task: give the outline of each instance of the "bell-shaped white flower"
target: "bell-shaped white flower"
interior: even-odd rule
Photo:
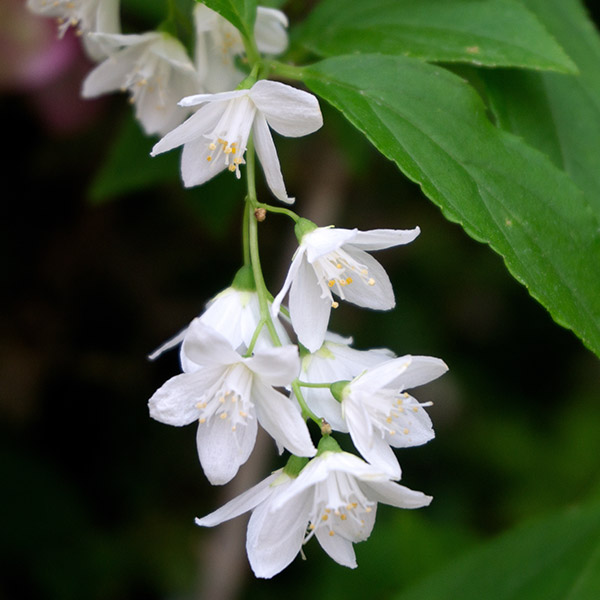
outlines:
[[[352,339],[343,337],[332,332],[328,331],[325,336],[325,340],[321,347],[315,352],[305,354],[301,359],[301,371],[299,377],[303,382],[312,383],[326,383],[352,379],[367,369],[383,362],[390,360],[394,355],[390,350],[382,348],[367,350],[359,350],[351,347]],[[328,422],[334,431],[348,432],[346,422],[342,416],[341,405],[332,395],[329,388],[320,388],[302,387],[302,394],[311,411]]]
[[[136,117],[147,134],[158,134],[163,135],[181,123],[189,114],[189,110],[182,109],[177,103],[182,96],[196,92],[199,88],[197,74],[193,64],[181,42],[169,34],[161,32],[150,32],[142,34],[114,35],[106,34],[90,34],[90,38],[96,40],[113,49],[108,58],[89,73],[83,84],[82,94],[86,99],[117,91],[129,91],[130,101],[134,104]]]
[[[107,56],[108,49],[100,42],[91,40],[87,34],[92,33],[120,33],[119,0],[27,0],[27,7],[34,13],[44,16],[58,19],[59,25],[59,35],[62,37],[70,27],[76,28],[79,35],[82,35],[85,48],[91,58],[98,60]]]
[[[213,526],[251,510],[252,515],[249,521],[246,546],[250,564],[257,577],[271,578],[289,565],[305,543],[314,535],[327,553],[339,564],[352,568],[357,567],[353,544],[368,539],[375,521],[377,503],[382,502],[396,507],[412,509],[427,506],[431,501],[431,497],[393,482],[388,475],[349,453],[337,451],[320,451],[319,455],[308,463],[296,478],[280,471],[275,473],[213,513],[195,521],[200,526]]]
[[[351,381],[341,386],[339,397],[342,414],[355,447],[368,462],[388,472],[392,478],[400,478],[400,467],[391,446],[398,448],[421,445],[432,439],[435,435],[430,417],[420,403],[405,390],[425,384],[439,377],[449,369],[441,359],[425,356],[412,356],[408,355],[387,361],[364,372]]]
[[[316,131],[322,124],[322,117],[317,99],[311,94],[279,82],[260,80],[249,89],[242,89],[214,94],[202,94],[184,98],[179,104],[186,107],[202,105],[193,115],[159,141],[150,153],[154,156],[182,145],[181,171],[184,185],[188,187],[202,184],[226,169],[240,177],[240,165],[245,164],[244,156],[251,130],[253,134],[254,144],[270,189],[280,201],[293,202],[287,195],[276,151],[269,127],[286,137],[299,137]]]
[[[196,35],[195,62],[203,89],[211,94],[233,89],[242,81],[245,75],[236,65],[236,58],[244,53],[244,47],[240,33],[232,24],[216,12],[199,2],[194,8],[194,19]],[[284,13],[276,9],[258,6],[256,16],[254,32],[257,47],[261,54],[276,55],[285,51],[288,45],[287,27],[288,21]]]
[[[365,231],[328,227],[317,227],[307,219],[301,219],[295,228],[300,242],[281,290],[274,299],[273,310],[275,314],[289,289],[289,307],[291,322],[301,344],[313,352],[320,348],[327,330],[331,309],[338,306],[332,294],[359,306],[388,311],[395,306],[395,298],[390,280],[382,266],[366,252],[410,243],[421,233],[418,227],[411,230],[380,229]]]
[[[312,456],[315,452],[306,424],[290,399],[273,388],[289,385],[299,371],[299,358],[296,346],[288,346],[266,349],[246,358],[239,355],[222,335],[197,319],[192,322],[183,342],[183,351],[187,358],[183,373],[172,378],[156,391],[149,402],[150,414],[155,420],[180,427],[198,420],[197,446],[199,458],[207,478],[213,484],[225,484],[233,478],[242,464],[247,460],[254,446],[258,421],[280,446],[299,456]]]

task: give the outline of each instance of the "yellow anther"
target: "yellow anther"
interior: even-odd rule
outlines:
[[[329,517],[328,516],[327,514],[324,514],[321,518],[322,521],[327,521]]]
[[[362,275],[366,275],[368,274],[368,270],[366,268],[362,268],[364,269],[361,269],[361,273]]]
[[[353,281],[354,280],[350,277],[349,276],[346,280],[346,284],[350,285]]]
[[[223,150],[225,154],[230,154],[232,153],[232,149],[229,147],[225,147]]]
[[[373,286],[375,285],[375,280],[372,278],[371,277],[368,281],[368,285]]]
[[[406,427],[403,431],[403,432],[406,436],[409,432],[409,429],[407,428]]]
[[[231,164],[228,166],[228,170],[231,172],[237,171],[236,170],[236,166],[235,164]]]
[[[387,423],[390,424],[392,423],[392,417],[387,417],[386,420]]]
[[[342,269],[342,265],[341,263],[337,263],[336,266],[337,269]]]
[[[199,419],[199,423],[202,424],[206,422],[206,418],[203,417]]]
[[[417,413],[418,411],[418,406],[417,408],[416,406],[412,408],[413,412]]]
[[[365,509],[365,512],[368,513],[372,512],[372,508],[369,506],[368,505]]]
[[[222,395],[219,399],[219,403],[224,404],[225,402],[225,397],[223,396]]]
[[[231,429],[232,431],[236,431],[236,427],[234,424]]]
[[[208,147],[209,147],[210,150],[214,151],[216,148],[216,144],[213,142],[211,142]]]
[[[334,286],[335,285],[335,281],[334,279],[330,279],[328,282],[328,285],[330,288]]]
[[[329,532],[329,536],[331,537],[335,535],[333,530],[330,530]]]
[[[218,416],[223,420],[227,419],[228,414],[227,413],[225,410],[224,412],[223,412]]]
[[[344,521],[345,520],[347,519],[346,515],[344,514],[340,514],[340,519]]]
[[[396,431],[394,430],[390,430],[389,433],[392,437],[393,436],[396,434]]]
[[[241,410],[240,409],[239,414],[240,416],[244,418],[248,416],[246,412]]]
[[[200,402],[195,405],[197,409],[202,409],[206,408],[207,405],[206,402]]]
[[[332,304],[332,308],[334,308],[335,309],[339,307],[339,303],[337,301],[333,301]]]
[[[208,162],[212,161],[212,156],[207,156],[206,159]]]
[[[310,523],[309,527],[308,527],[311,531],[315,529],[315,525],[312,523]]]

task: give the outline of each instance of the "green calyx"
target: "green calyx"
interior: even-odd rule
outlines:
[[[334,383],[330,385],[330,390],[333,396],[337,401],[341,403],[345,397],[347,391],[348,385],[351,381],[345,380],[334,382]]]
[[[296,478],[307,463],[308,463],[309,459],[305,457],[300,457],[293,455],[291,455],[282,471],[287,475],[292,478]]]
[[[300,218],[296,223],[294,229],[295,234],[299,243],[301,243],[303,236],[315,230],[318,226],[310,220],[304,218]]]
[[[326,452],[342,452],[342,449],[334,438],[328,435],[322,437],[318,444],[317,449],[317,456],[319,456]]]
[[[235,276],[231,285],[232,288],[239,291],[256,291],[255,281],[252,269],[250,266],[242,266],[237,272]]]

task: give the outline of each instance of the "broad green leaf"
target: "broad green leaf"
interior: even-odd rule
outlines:
[[[565,169],[582,189],[598,215],[600,214],[600,36],[578,0],[524,0],[566,49],[577,64],[579,74],[575,76],[563,76],[552,73],[537,73],[503,70],[482,72],[481,77],[487,85],[490,102],[500,126],[523,137],[527,142],[548,154],[560,167]]]
[[[155,157],[150,156],[151,149],[156,140],[144,135],[134,118],[131,114],[125,121],[117,135],[104,162],[96,174],[88,193],[91,202],[99,204],[116,198],[121,195],[161,183],[174,181],[178,179],[179,169],[178,165],[179,157],[177,153],[169,153]]]
[[[252,39],[256,16],[257,0],[202,0],[203,4],[217,12],[226,19],[239,30],[246,39]]]
[[[356,3],[343,0],[324,0],[307,19],[298,41],[321,56],[331,56],[358,52],[367,53],[399,54],[421,58],[431,61],[458,61],[490,66],[508,66],[567,72],[575,71],[573,63],[533,14],[517,0],[362,0]]]
[[[582,508],[570,509],[553,514],[521,526],[451,562],[448,566],[397,596],[396,600],[594,600],[600,598],[600,505],[593,504]]]
[[[471,237],[488,244],[503,257],[509,270],[550,313],[557,322],[573,330],[587,346],[600,355],[600,251],[599,226],[582,193],[565,173],[555,167],[548,158],[516,137],[493,126],[487,118],[483,101],[465,81],[446,70],[411,58],[379,55],[356,55],[328,59],[306,68],[303,79],[308,87],[336,107],[387,157],[394,161],[408,177],[419,184],[426,196],[439,205],[448,219],[461,224]]]

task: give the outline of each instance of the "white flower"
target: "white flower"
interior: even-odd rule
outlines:
[[[96,42],[90,40],[87,34],[96,32],[109,33],[120,33],[119,0],[27,0],[27,7],[34,13],[47,17],[57,18],[59,23],[59,35],[63,37],[69,27],[76,27],[79,34],[83,35],[84,45],[90,57],[96,60],[103,58],[107,55],[106,48]]]
[[[360,306],[383,310],[392,309],[395,304],[394,294],[389,278],[381,265],[366,252],[409,243],[419,235],[421,229],[404,230],[382,229],[364,231],[327,227],[316,227],[307,220],[300,221],[314,228],[301,235],[300,245],[296,252],[282,288],[272,304],[275,315],[285,295],[289,291],[289,308],[292,324],[301,344],[313,352],[319,349],[324,339],[332,307],[337,307],[338,303],[333,301],[332,291],[341,298]]]
[[[203,323],[220,333],[231,345],[237,352],[244,353],[249,347],[260,321],[260,309],[258,295],[255,291],[237,289],[233,287],[228,287],[209,301],[205,310],[197,319]],[[167,341],[148,356],[149,360],[154,360],[164,352],[182,343],[190,327],[185,327],[182,331]],[[273,346],[267,327],[263,326],[254,346],[255,351]],[[286,345],[290,343],[288,335],[278,319],[273,319],[275,328],[282,344]],[[189,360],[181,346],[181,360],[185,371]]]
[[[200,526],[213,526],[242,514],[249,510],[253,511],[248,526],[246,547],[250,564],[257,577],[270,578],[288,566],[307,541],[314,535],[327,553],[338,563],[351,568],[357,567],[353,544],[367,539],[374,525],[377,503],[382,502],[396,507],[413,509],[427,506],[431,501],[431,497],[393,482],[390,477],[352,454],[335,451],[324,451],[309,462],[295,479],[284,472],[278,471],[213,513],[195,521]]]
[[[316,352],[303,356],[301,360],[301,372],[299,377],[303,382],[312,383],[331,383],[342,380],[350,380],[367,369],[395,357],[393,353],[387,349],[358,350],[351,347],[352,339],[343,337],[331,332],[326,332],[324,343]],[[302,387],[302,394],[308,406],[314,413],[328,422],[334,430],[344,432],[348,431],[345,421],[342,416],[341,405],[332,395],[329,388],[318,388]]]
[[[449,368],[442,360],[433,357],[408,355],[387,361],[364,372],[344,386],[341,393],[341,411],[355,447],[367,461],[388,472],[392,478],[400,478],[400,468],[395,455],[390,446],[399,448],[420,445],[425,443],[435,436],[430,417],[419,402],[404,391],[432,381],[446,372]]]
[[[191,324],[183,344],[183,351],[188,359],[184,373],[172,378],[156,391],[149,402],[150,414],[155,420],[180,427],[198,420],[197,446],[200,461],[207,477],[212,484],[224,484],[233,478],[239,468],[248,458],[254,446],[258,421],[280,446],[299,456],[312,456],[315,452],[306,424],[289,398],[272,387],[288,385],[297,375],[299,368],[299,358],[295,345],[267,349],[247,358],[241,357],[223,336],[196,319]]]
[[[202,86],[207,92],[214,93],[234,89],[246,75],[236,67],[235,58],[243,54],[244,48],[240,33],[230,22],[203,4],[196,4],[194,11],[196,38],[195,60]],[[254,31],[258,51],[264,54],[276,55],[284,52],[288,44],[287,30],[288,20],[284,13],[279,10],[258,6]]]
[[[164,134],[180,124],[188,116],[189,111],[183,109],[176,104],[182,96],[198,91],[197,73],[182,44],[175,38],[166,33],[149,32],[144,34],[113,35],[107,34],[90,34],[90,38],[102,42],[106,47],[110,46],[113,50],[107,59],[90,72],[83,84],[82,96],[89,98],[116,91],[129,91],[131,101],[135,106],[135,114],[147,134]]]
[[[316,96],[279,82],[260,80],[250,88],[214,94],[201,94],[182,99],[179,105],[188,106],[203,105],[191,117],[160,140],[154,147],[151,154],[156,155],[182,145],[181,174],[186,187],[202,184],[227,168],[240,177],[240,165],[245,163],[244,156],[249,136],[252,129],[255,147],[271,191],[280,201],[293,202],[287,195],[276,151],[269,127],[284,136],[295,137],[306,135],[315,131],[322,125],[322,117]]]

